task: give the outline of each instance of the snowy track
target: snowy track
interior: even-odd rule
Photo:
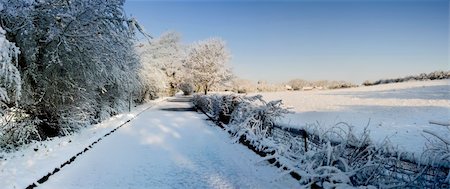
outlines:
[[[187,110],[191,105],[186,102],[169,101],[161,103],[155,107],[145,112],[110,136],[104,139],[88,152],[56,174],[38,188],[296,188],[295,181],[288,176],[280,178],[275,168],[260,162],[261,158],[240,144],[232,144],[227,134],[219,129],[209,125],[204,120],[204,115],[189,111],[173,111],[178,110]]]

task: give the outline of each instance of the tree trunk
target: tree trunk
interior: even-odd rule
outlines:
[[[176,92],[176,88],[174,83],[172,82],[170,82],[169,95],[170,96],[175,96]]]

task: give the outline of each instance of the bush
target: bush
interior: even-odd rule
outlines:
[[[245,89],[238,89],[237,92],[238,94],[242,94],[247,93],[247,90]]]
[[[193,94],[194,90],[194,85],[190,83],[184,82],[179,85],[179,89],[182,90],[184,95],[189,95]]]
[[[0,118],[0,149],[7,150],[14,150],[18,147],[31,142],[33,140],[42,140],[38,131],[37,125],[41,123],[41,121],[36,119],[29,119],[29,115],[24,112],[17,109],[9,109],[5,115]]]

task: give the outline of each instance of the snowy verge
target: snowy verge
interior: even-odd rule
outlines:
[[[223,127],[233,136],[234,140],[242,143],[243,140],[259,152],[266,154],[265,160],[275,159],[281,166],[286,174],[294,172],[298,174],[300,184],[306,187],[323,187],[327,188],[340,187],[357,187],[369,185],[379,187],[418,187],[435,188],[448,187],[450,175],[447,167],[449,160],[448,151],[436,151],[427,156],[429,164],[425,165],[402,160],[403,155],[399,154],[396,149],[385,144],[374,144],[370,138],[369,132],[365,129],[362,135],[354,135],[349,124],[343,123],[320,133],[310,133],[303,129],[304,135],[286,132],[284,128],[276,125],[278,120],[285,114],[290,112],[282,106],[281,101],[265,102],[261,96],[246,97],[235,95],[219,95],[203,96],[195,95],[193,101],[196,106],[215,121],[225,123],[219,125]],[[436,148],[437,150],[446,148]]]
[[[55,168],[59,168],[63,164],[78,153],[82,151],[100,138],[109,133],[123,123],[133,118],[140,113],[166,99],[165,98],[161,98],[154,101],[133,108],[131,112],[124,113],[114,116],[103,122],[81,130],[68,136],[51,138],[50,140],[42,141],[36,141],[26,146],[22,147],[18,151],[9,153],[0,153],[0,179],[4,188],[24,188],[28,186],[49,173],[53,172]]]

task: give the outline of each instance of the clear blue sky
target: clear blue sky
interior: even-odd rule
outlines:
[[[351,81],[358,84],[365,80],[372,80],[402,76],[437,70],[449,70],[449,0],[388,0],[374,1],[364,0],[358,1],[354,0],[284,1],[280,2],[272,1],[161,1],[129,0],[125,4],[126,13],[138,19],[148,33],[157,36],[168,30],[176,31],[182,34],[183,41],[187,43],[212,37],[220,37],[225,40],[232,54],[231,64],[237,76],[248,79],[280,82],[295,78],[314,80],[322,79]]]

